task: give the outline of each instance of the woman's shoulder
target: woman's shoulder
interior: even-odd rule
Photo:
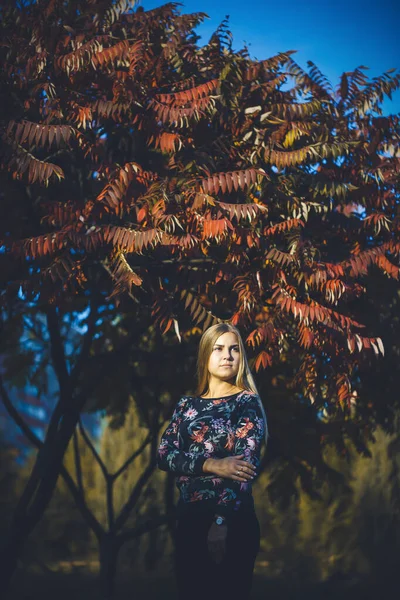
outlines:
[[[180,410],[184,410],[185,408],[196,404],[196,399],[200,398],[194,394],[183,394],[183,396],[182,394],[177,402],[176,407],[176,408]]]
[[[186,405],[190,402],[190,396],[185,395],[181,395],[177,401],[174,408],[175,413],[178,413],[185,409]]]
[[[260,395],[252,390],[247,390],[245,389],[238,395],[237,400],[240,404],[245,404],[257,402],[257,403],[260,402]]]
[[[184,405],[190,401],[191,400],[196,398],[196,396],[195,395],[183,394],[185,395],[181,395],[178,401],[178,404],[182,404]]]
[[[247,399],[258,398],[259,398],[259,394],[255,392],[252,390],[243,389],[241,392],[240,396]]]

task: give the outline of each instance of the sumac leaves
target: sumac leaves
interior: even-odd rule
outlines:
[[[198,325],[201,325],[203,330],[207,329],[209,327],[214,324],[218,323],[220,320],[202,306],[202,305],[195,295],[186,289],[182,289],[180,294],[180,298],[182,303],[184,303],[184,307],[191,316],[193,322]]]
[[[250,169],[221,173],[216,173],[209,177],[201,179],[198,183],[198,187],[203,190],[206,194],[216,194],[220,191],[223,193],[230,193],[239,189],[243,190],[258,182],[257,181],[257,176],[263,177],[267,175],[263,169],[259,169],[249,168]]]
[[[132,286],[140,286],[143,280],[130,266],[125,256],[122,252],[117,252],[113,257],[110,268],[110,271],[114,280],[114,288],[109,297],[110,298],[119,294],[123,291],[131,292]]]
[[[53,146],[60,147],[61,143],[69,144],[71,137],[75,135],[72,127],[67,125],[46,125],[25,121],[18,123],[14,121],[10,121],[7,130],[7,136],[14,140],[19,144],[25,144],[29,146],[45,146],[49,148]]]
[[[49,183],[50,179],[61,181],[64,177],[64,173],[61,167],[49,162],[42,161],[36,158],[32,154],[20,148],[15,152],[7,167],[12,171],[14,179],[20,180],[18,179],[26,178],[29,184],[38,183],[47,186]]]
[[[127,61],[129,54],[129,41],[123,40],[112,46],[96,52],[92,57],[91,61],[94,68],[105,66],[112,65],[118,66],[125,61]],[[129,65],[129,61],[127,64]]]
[[[163,132],[159,135],[155,136],[151,136],[149,140],[149,144],[154,144],[155,148],[159,148],[163,152],[170,154],[173,154],[177,152],[183,147],[182,138],[178,133]]]
[[[229,230],[234,231],[232,224],[227,218],[217,219],[213,219],[204,219],[203,224],[203,238],[219,238],[223,235],[227,234]]]
[[[181,106],[207,97],[218,89],[219,79],[214,79],[190,89],[166,94],[160,94],[155,97],[157,101],[163,104]]]
[[[167,241],[167,237],[165,233],[159,229],[150,229],[142,231],[116,226],[107,226],[102,230],[102,234],[106,243],[110,243],[114,246],[128,253],[141,253],[146,249],[153,247],[163,241]]]

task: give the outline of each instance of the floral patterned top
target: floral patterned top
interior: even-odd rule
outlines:
[[[177,476],[176,484],[180,494],[177,510],[181,511],[194,504],[202,508],[211,507],[219,514],[229,517],[233,510],[238,510],[242,504],[253,506],[252,485],[258,476],[258,470],[253,480],[245,483],[203,472],[203,465],[207,458],[223,458],[229,456],[244,454],[243,460],[250,462],[259,469],[261,444],[265,434],[265,423],[257,394],[246,389],[232,395],[219,398],[204,398],[193,396],[182,396],[176,406],[170,423],[163,433],[158,450],[157,463],[161,470],[174,472]]]

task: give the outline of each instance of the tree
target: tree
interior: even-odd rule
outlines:
[[[88,357],[96,316],[96,292],[124,310],[133,299],[132,312],[144,311],[164,334],[174,330],[178,339],[195,325],[201,330],[222,319],[241,326],[258,372],[278,364],[281,356],[295,356],[295,383],[315,422],[324,410],[325,426],[316,425],[318,441],[340,437],[343,427],[359,438],[369,436],[354,398],[358,370],[365,354],[383,355],[383,345],[378,332],[367,332],[357,316],[358,298],[366,291],[360,281],[372,267],[398,280],[398,160],[399,124],[397,116],[382,116],[381,101],[399,87],[400,76],[391,71],[369,81],[363,66],[343,75],[336,91],[311,61],[306,72],[292,59],[292,50],[262,61],[252,60],[247,49],[233,52],[228,24],[224,20],[206,46],[199,48],[194,30],[205,14],[181,15],[173,2],[152,11],[133,10],[127,1],[111,3],[50,0],[39,4],[9,5],[2,10],[2,95],[7,101],[2,118],[5,215],[2,225],[4,303],[11,303],[18,295],[45,305],[52,334],[53,361],[61,380],[60,399],[44,448],[52,447],[51,436],[59,437],[57,452],[51,452],[51,465],[41,505],[16,538],[14,552],[6,552],[9,563],[50,498],[64,452],[76,426],[88,390],[73,394],[57,332],[57,307],[66,307],[71,298],[86,298],[92,304],[92,320],[81,363]],[[27,502],[38,483],[31,483],[25,497]],[[79,381],[79,366],[71,379]]]
[[[101,466],[106,485],[97,490],[99,499],[107,506],[108,521],[104,524],[88,497],[82,471],[77,431],[67,447],[67,457],[74,453],[74,469],[67,465],[61,465],[58,470],[87,526],[94,534],[99,544],[102,588],[105,597],[111,597],[115,580],[116,564],[119,550],[128,541],[168,522],[174,517],[173,506],[167,503],[168,515],[141,514],[139,520],[127,526],[132,510],[143,503],[142,493],[147,489],[156,465],[156,453],[159,431],[171,409],[171,402],[177,395],[179,385],[184,385],[189,378],[190,365],[182,358],[185,350],[181,345],[168,346],[158,331],[146,330],[147,323],[135,324],[132,319],[120,316],[119,323],[110,329],[110,321],[115,319],[115,313],[108,314],[102,310],[102,319],[98,320],[90,356],[82,368],[82,382],[91,381],[90,389],[85,386],[87,394],[82,410],[106,410],[113,428],[121,427],[129,415],[125,414],[131,405],[133,394],[138,397],[137,403],[141,422],[147,433],[146,440],[139,440],[137,427],[130,435],[136,436],[137,450],[132,449],[112,475],[96,451],[79,418],[79,430]],[[32,309],[30,314],[22,314],[23,319],[28,320],[31,337],[29,345],[25,334],[22,344],[15,347],[16,340],[6,334],[20,330],[16,327],[17,317],[4,324],[4,332],[8,345],[2,348],[10,358],[7,362],[8,370],[5,374],[8,380],[16,370],[12,358],[12,347],[19,360],[24,354],[32,360],[24,360],[24,377],[30,382],[42,382],[51,349],[46,319]],[[39,486],[49,486],[47,471],[35,475],[35,466],[15,511],[11,527],[2,540],[13,542],[16,529],[22,536],[28,524],[30,533],[36,524],[33,520],[40,510],[46,509],[53,495],[34,495],[26,511],[27,521],[20,523],[21,499],[25,502],[27,486],[33,481]],[[45,460],[50,461],[53,452],[59,448],[60,441],[47,436],[42,443],[23,414],[18,414],[0,377],[0,394],[6,409],[27,438],[38,451],[36,463]],[[79,332],[88,317],[67,314],[60,327],[60,346],[67,349],[66,364],[73,362],[86,334]],[[113,491],[119,479],[124,478],[133,460],[141,463],[135,470],[140,476],[137,481],[131,477],[128,497],[121,506],[116,501]],[[149,368],[149,361],[158,361],[160,379],[154,381],[154,367]],[[75,383],[74,393],[78,394],[81,387],[80,381]],[[117,457],[114,453],[113,462],[108,455],[107,462],[117,464]],[[140,328],[144,327],[145,334],[140,338]],[[54,412],[60,409],[57,403]]]
[[[4,163],[18,183],[57,185],[59,202],[51,201],[52,187],[42,191],[35,214],[42,214],[42,233],[29,221],[17,240],[12,226],[7,244],[13,257],[24,256],[29,264],[41,264],[40,276],[21,283],[36,293],[53,295],[69,282],[83,283],[89,265],[102,259],[114,278],[112,297],[126,291],[153,293],[153,315],[165,333],[174,324],[179,335],[178,315],[186,308],[196,324],[207,326],[223,316],[250,329],[248,344],[263,349],[257,354],[256,369],[270,365],[293,337],[306,352],[299,377],[309,398],[321,395],[313,374],[317,366],[336,374],[326,381],[331,393],[339,396],[338,408],[346,411],[352,399],[351,376],[362,349],[383,353],[381,338],[360,335],[363,327],[345,306],[340,313],[334,306],[362,295],[363,289],[357,280],[374,264],[391,277],[398,278],[398,267],[389,261],[398,257],[397,214],[398,118],[380,116],[380,101],[399,86],[400,76],[389,72],[369,82],[362,67],[343,75],[337,93],[312,62],[307,74],[292,60],[290,51],[264,61],[251,61],[247,51],[232,52],[228,27],[224,21],[206,47],[198,48],[193,28],[205,15],[179,15],[173,3],[149,12],[124,13],[128,2],[111,5],[49,2],[44,11],[33,5],[19,13],[19,29],[27,42],[17,46],[14,30],[15,11],[6,12],[4,29],[8,42],[3,52],[8,69],[3,83],[6,90],[19,83],[6,111],[5,154]],[[60,164],[37,158],[29,150],[43,157],[49,149]],[[27,55],[40,40],[41,54],[28,61]],[[292,80],[292,88],[282,92],[282,84]]]

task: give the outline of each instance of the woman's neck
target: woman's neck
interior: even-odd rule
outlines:
[[[235,384],[230,384],[227,382],[214,383],[210,382],[209,387],[206,393],[201,397],[208,397],[212,398],[226,396],[241,391]]]

